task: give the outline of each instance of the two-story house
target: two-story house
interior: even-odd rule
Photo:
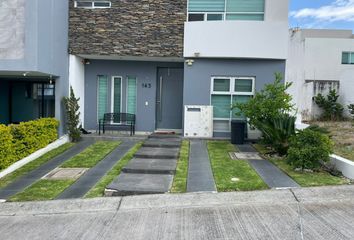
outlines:
[[[0,123],[6,124],[26,121],[43,117],[55,117],[59,119],[63,122],[63,115],[61,105],[61,98],[68,95],[68,68],[69,66],[67,48],[68,50],[68,7],[69,5],[67,1],[48,0],[2,0],[0,3]],[[62,125],[59,132],[63,132]]]
[[[151,0],[129,1],[122,0],[100,1],[78,1],[70,0],[69,29],[70,83],[81,100],[82,121],[85,128],[92,130],[97,129],[98,120],[106,112],[122,112],[135,113],[137,117],[137,132],[152,132],[156,130],[165,130],[183,131],[183,105],[212,105],[214,109],[214,136],[227,137],[230,131],[230,122],[234,115],[230,107],[233,102],[245,102],[267,83],[273,82],[275,72],[285,73],[285,66],[287,55],[288,33],[288,0],[280,0]]]

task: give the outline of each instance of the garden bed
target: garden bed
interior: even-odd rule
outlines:
[[[335,144],[334,149],[334,153],[349,160],[354,161],[354,129],[353,122],[348,121],[344,121],[342,122],[311,122],[311,125],[317,125],[324,128],[328,130],[331,137]]]
[[[295,171],[293,167],[288,164],[284,158],[278,157],[273,156],[268,154],[268,150],[265,145],[258,144],[253,145],[263,156],[265,158],[269,160],[297,182],[300,186],[305,187],[323,186],[332,185],[338,185],[351,184],[350,180],[344,177],[340,177],[334,176],[327,172],[323,170],[311,172],[307,172]]]

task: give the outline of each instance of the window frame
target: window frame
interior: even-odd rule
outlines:
[[[108,110],[109,104],[108,106],[109,102],[109,94],[108,96],[109,90],[109,77],[108,75],[100,74],[98,75],[97,76],[97,81],[96,79],[97,86],[97,90],[96,88],[97,93],[96,100],[96,106],[97,112],[96,110],[97,124],[98,124],[100,120],[99,111],[99,81],[101,76],[106,77],[107,83],[107,87],[106,91],[107,89],[106,95],[107,93],[106,102],[106,110]]]
[[[227,9],[227,1],[229,0],[225,0],[224,9],[224,11],[222,12],[210,12],[204,11],[206,12],[201,11],[197,12],[190,12],[189,9],[189,4],[190,0],[187,0],[187,17],[186,21],[189,22],[189,14],[204,14],[204,18],[203,21],[208,21],[207,19],[207,15],[210,14],[221,14],[223,15],[223,19],[221,20],[210,20],[211,22],[218,21],[265,21],[266,19],[266,11],[267,1],[269,0],[264,0],[264,11],[262,12],[228,12]],[[227,20],[226,18],[228,14],[250,15],[263,15],[263,20]]]
[[[255,89],[256,77],[254,76],[213,76],[212,78],[211,76],[210,99],[210,104],[212,107],[212,99],[213,95],[229,96],[230,98],[230,106],[232,106],[234,96],[247,96],[254,97],[255,93]],[[236,92],[235,89],[235,84],[238,79],[248,79],[252,80],[252,91],[250,92]],[[225,90],[224,92],[214,91],[214,80],[216,79],[230,79],[230,91],[226,92]],[[232,115],[234,110],[230,109],[228,118],[222,118],[214,117],[213,115],[213,121],[217,121],[221,122],[223,121],[228,122],[228,132],[230,129],[230,125],[232,120],[234,119]],[[220,130],[216,130],[215,132],[225,132],[225,129],[224,131]]]
[[[91,0],[93,1],[88,0],[80,1],[76,0],[75,2],[74,0],[74,8],[92,9],[98,9],[111,8],[112,4],[111,1],[97,1]],[[77,2],[91,3],[91,4],[90,8],[89,6],[85,7],[78,6]],[[103,3],[107,3],[110,5],[108,6],[95,6],[96,1],[97,2]]]

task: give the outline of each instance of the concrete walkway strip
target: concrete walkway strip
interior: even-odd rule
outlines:
[[[206,142],[202,140],[190,140],[190,147],[189,166],[187,184],[187,192],[212,192],[217,191],[216,188],[214,179],[209,158]]]
[[[137,143],[133,141],[125,141],[119,145],[119,146],[103,159],[95,166],[88,171],[82,176],[72,185],[59,195],[57,199],[81,198],[108,172],[132,147]]]
[[[301,186],[298,184],[291,178],[277,167],[269,161],[264,159],[263,160],[255,159],[247,159],[248,162],[255,170],[267,185],[271,188],[297,188]],[[247,144],[243,145],[236,145],[236,146],[240,151],[242,153],[255,153],[256,151],[251,145]]]
[[[0,199],[7,199],[12,196],[22,191],[26,188],[31,185],[45,175],[63,163],[63,162],[80,153],[94,142],[92,139],[84,139],[63,153],[42,165],[21,177],[12,183],[0,190]]]

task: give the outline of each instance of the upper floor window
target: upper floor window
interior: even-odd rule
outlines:
[[[234,20],[246,20],[263,21],[264,19],[265,0],[189,0],[188,5],[188,21],[211,21]]]
[[[354,64],[354,52],[343,52],[342,55],[342,64]]]
[[[109,1],[75,1],[74,3],[74,7],[79,8],[110,8],[111,6],[111,2]]]

